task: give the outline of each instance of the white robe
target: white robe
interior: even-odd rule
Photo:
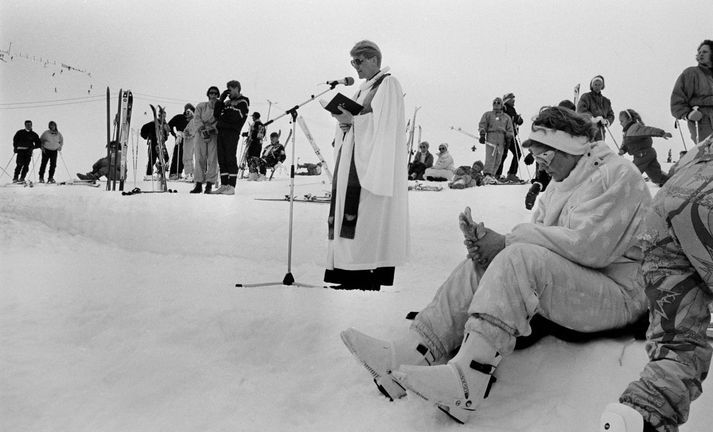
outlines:
[[[379,86],[371,102],[372,112],[355,116],[350,130],[345,134],[337,127],[335,135],[335,158],[341,148],[337,176],[333,179],[336,183],[334,222],[334,239],[328,241],[327,269],[366,270],[381,267],[391,267],[404,264],[408,258],[409,236],[407,166],[408,162],[403,91],[397,79],[388,75]],[[355,164],[361,187],[355,236],[352,240],[340,236],[350,164],[354,152]],[[389,68],[384,68],[372,79],[363,83],[355,98],[359,104],[363,102],[371,87]]]

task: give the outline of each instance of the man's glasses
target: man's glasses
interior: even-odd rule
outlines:
[[[362,64],[366,59],[352,59],[350,62],[353,67],[356,67]]]
[[[534,155],[535,160],[540,164],[544,166],[550,166],[554,158],[555,154],[556,154],[554,150],[547,150],[547,151]]]

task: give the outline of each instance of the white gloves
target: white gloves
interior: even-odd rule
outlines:
[[[608,126],[609,123],[607,119],[605,119],[601,116],[597,116],[592,118],[592,122],[595,124],[600,124],[604,126]]]

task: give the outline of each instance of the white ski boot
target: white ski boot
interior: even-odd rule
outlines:
[[[599,431],[602,432],[644,432],[644,423],[642,415],[637,411],[629,406],[619,403],[609,403],[601,415]]]
[[[412,365],[431,365],[435,360],[433,354],[422,342],[418,334],[410,330],[408,336],[401,340],[390,342],[377,339],[360,332],[356,329],[350,328],[340,333],[343,342],[356,359],[370,372],[379,391],[392,401],[401,398],[407,394],[405,390],[390,374],[400,366],[405,364]]]
[[[467,422],[470,416],[484,399],[488,397],[491,385],[495,380],[493,374],[502,357],[482,336],[474,332],[467,332],[457,355],[445,365],[429,367],[410,366],[406,365],[393,372],[393,376],[406,388],[424,399],[433,403],[442,411],[459,423],[463,424]]]

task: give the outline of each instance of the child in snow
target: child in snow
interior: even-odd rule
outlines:
[[[638,236],[642,232],[645,210],[652,199],[642,178],[633,165],[617,156],[603,141],[592,141],[597,131],[588,119],[570,110],[552,106],[542,111],[533,122],[529,139],[523,144],[552,176],[553,182],[539,201],[531,222],[517,225],[505,236],[472,221],[468,210],[459,216],[469,258],[459,264],[438,290],[430,304],[417,315],[408,334],[389,342],[376,339],[352,329],[341,332],[342,339],[352,353],[371,373],[381,391],[393,399],[405,396],[406,389],[424,398],[459,422],[465,422],[487,395],[492,375],[502,358],[513,351],[517,337],[531,334],[530,319],[538,314],[562,326],[581,332],[593,332],[624,327],[637,321],[646,311]],[[457,354],[445,364],[433,365],[444,360],[460,345]]]
[[[666,182],[668,176],[662,172],[661,167],[657,159],[657,155],[656,151],[652,146],[652,137],[662,137],[665,139],[671,138],[672,134],[661,129],[644,125],[640,115],[632,109],[628,109],[619,113],[619,120],[624,132],[623,142],[619,151],[619,156],[627,153],[634,157],[633,161],[641,173],[646,173],[651,181],[661,186]]]

